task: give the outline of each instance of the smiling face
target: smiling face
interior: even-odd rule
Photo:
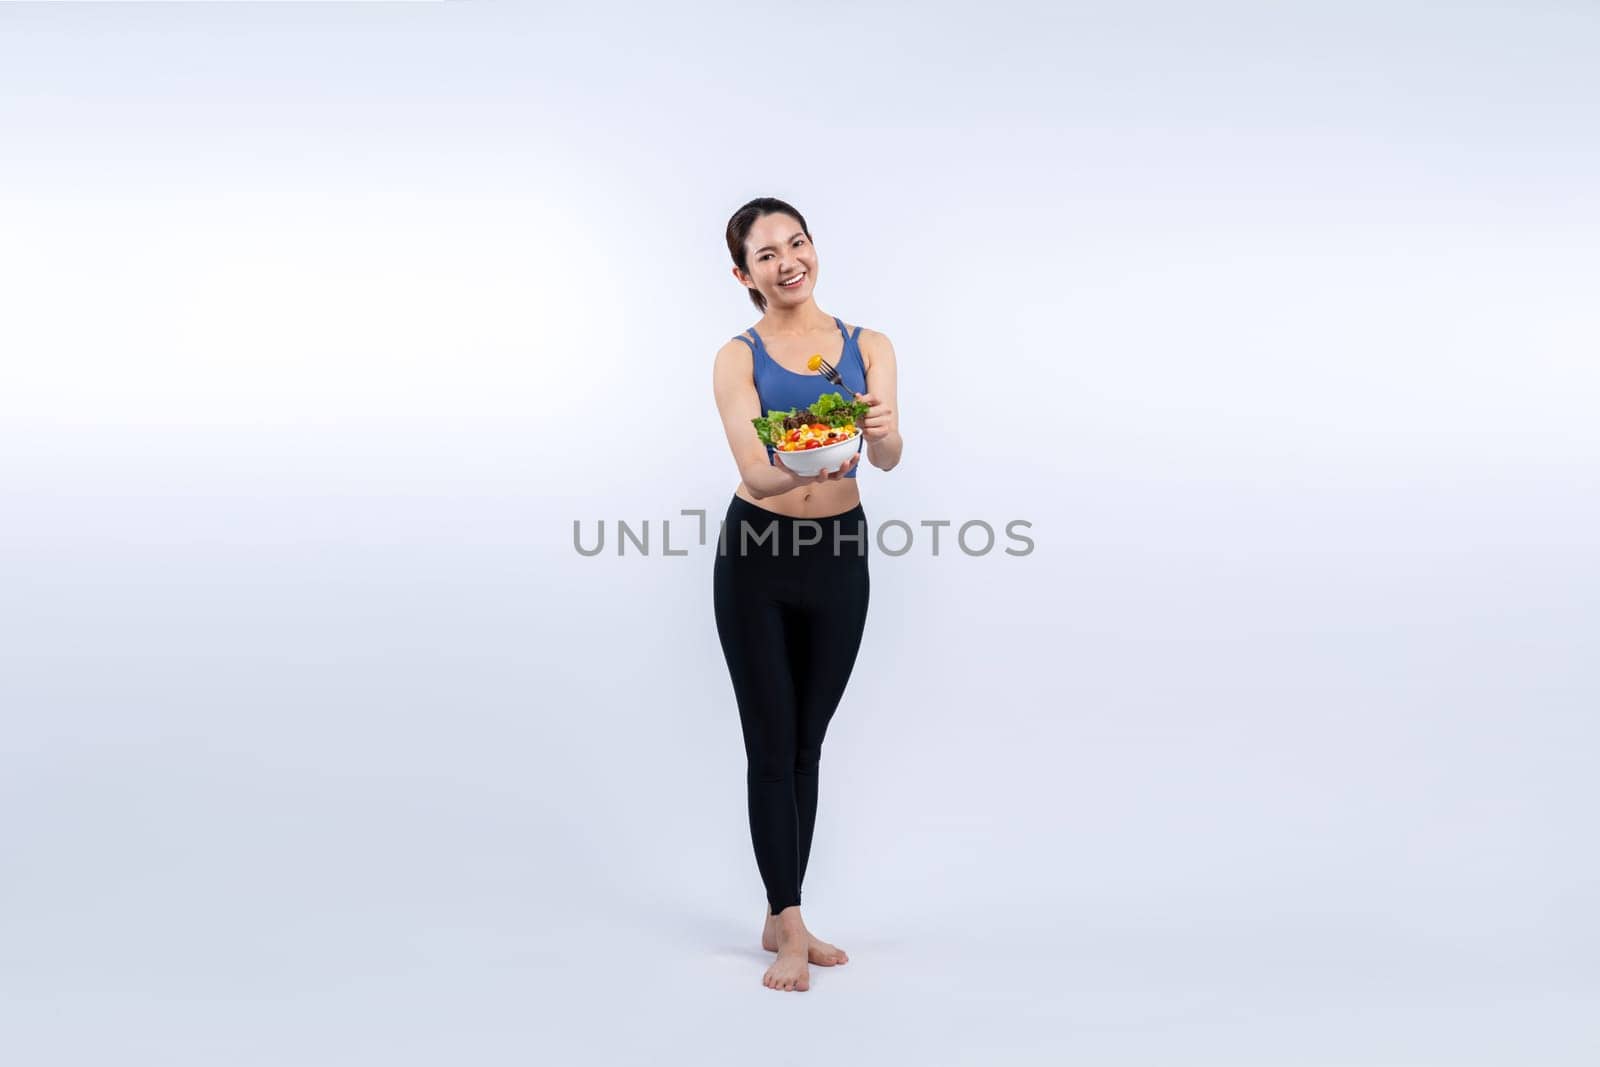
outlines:
[[[797,220],[787,214],[776,213],[763,216],[754,223],[745,242],[748,272],[734,271],[741,282],[758,290],[766,299],[768,307],[797,307],[811,297],[817,273],[817,261],[814,247]]]

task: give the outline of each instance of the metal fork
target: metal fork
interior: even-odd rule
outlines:
[[[844,383],[840,374],[826,359],[819,354],[815,357],[819,360],[818,372],[828,381],[846,391],[846,400],[854,401],[854,392]]]

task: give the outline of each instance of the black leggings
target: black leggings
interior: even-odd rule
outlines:
[[[734,495],[728,509],[714,568],[714,602],[717,627],[738,706],[746,754],[749,823],[757,862],[772,915],[798,904],[816,820],[820,751],[825,731],[847,685],[862,637],[869,599],[868,546],[870,535],[861,505],[838,515],[815,519],[797,519],[771,512]]]

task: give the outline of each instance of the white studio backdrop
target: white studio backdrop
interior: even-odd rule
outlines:
[[[1600,1054],[1593,823],[1599,518],[1597,14],[1588,4],[1131,4],[562,6],[452,1],[440,4],[0,4],[0,1020],[20,1063],[272,1064],[749,1061],[870,1063],[1582,1064]],[[721,228],[741,202],[770,194],[797,204],[816,237],[822,310],[888,333],[899,351],[904,463],[858,476],[869,521],[909,523],[911,550],[872,557],[873,599],[860,661],[828,736],[806,916],[853,957],[797,1000],[765,991],[738,719],[710,612],[711,555],[684,509],[720,516],[737,481],[710,393],[711,354],[757,315],[731,276]],[[996,528],[996,549],[968,557],[952,537],[970,519]],[[616,521],[651,525],[650,553],[616,555]],[[610,539],[593,559],[573,549],[574,521]],[[1030,555],[1005,555],[1009,521],[1029,522]]]

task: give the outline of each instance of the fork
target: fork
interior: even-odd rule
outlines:
[[[841,374],[824,358],[819,354],[812,357],[817,361],[817,371],[830,383],[846,390],[846,400],[854,401],[854,392],[844,383]]]

